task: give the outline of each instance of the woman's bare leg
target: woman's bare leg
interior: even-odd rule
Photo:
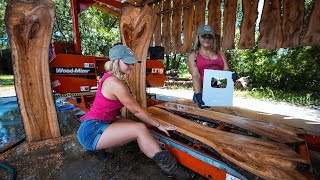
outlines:
[[[136,139],[141,150],[144,154],[150,158],[151,158],[158,152],[162,150],[156,141],[151,135],[149,131],[144,123],[137,122],[126,119],[119,119],[113,123],[104,131],[99,140],[96,148],[97,150],[102,149],[119,146],[127,143]]]

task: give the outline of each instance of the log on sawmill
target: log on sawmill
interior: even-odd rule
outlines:
[[[278,124],[270,122],[256,121],[247,118],[216,112],[185,105],[175,103],[171,103],[167,102],[167,103],[158,104],[157,107],[173,110],[178,112],[190,114],[218,121],[219,124],[223,124],[229,127],[233,128],[233,125],[257,135],[260,135],[265,138],[282,143],[291,144],[296,144],[306,141],[298,137],[299,135],[306,134],[304,130],[282,124]]]
[[[309,163],[298,154],[287,146],[287,145],[275,142],[231,133],[222,131],[201,125],[156,107],[149,107],[148,112],[155,118],[161,122],[164,123],[173,125],[177,127],[176,131],[192,138],[196,139],[212,148],[224,158],[243,169],[262,178],[269,179],[307,179],[297,170],[301,167],[309,167]]]
[[[55,13],[54,12],[54,3],[50,0],[35,0],[31,1],[13,0],[8,3],[5,20],[8,34],[12,51],[12,56],[15,81],[15,88],[26,135],[26,140],[31,141],[52,138],[60,136],[60,131],[55,106],[53,99],[49,73],[48,52],[53,26]]]

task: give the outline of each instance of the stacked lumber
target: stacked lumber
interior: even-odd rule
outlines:
[[[177,132],[197,141],[212,149],[214,154],[218,155],[225,163],[233,165],[231,168],[242,169],[238,172],[245,176],[244,172],[251,174],[251,178],[255,176],[265,179],[307,179],[302,172],[308,171],[310,166],[310,161],[306,160],[291,147],[305,143],[299,136],[305,134],[304,130],[284,124],[280,124],[272,122],[262,121],[215,111],[211,109],[200,109],[191,105],[187,105],[178,103],[168,103],[159,104],[154,107],[149,107],[148,112],[160,122],[173,125],[177,127]],[[213,128],[198,122],[205,121],[209,123],[221,125],[236,130],[234,131],[224,131],[218,128]]]

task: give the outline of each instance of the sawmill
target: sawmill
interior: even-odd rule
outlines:
[[[164,66],[162,60],[165,54],[177,54],[190,52],[196,28],[204,23],[210,25],[217,34],[218,46],[219,50],[235,49],[235,36],[237,1],[231,0],[130,0],[126,1],[110,0],[70,0],[71,7],[74,39],[74,43],[52,42],[53,56],[49,59],[48,52],[55,17],[54,0],[36,0],[30,1],[10,0],[6,12],[6,25],[11,45],[15,82],[15,87],[27,142],[37,142],[61,137],[55,102],[55,97],[73,97],[68,100],[86,113],[92,104],[95,94],[94,88],[104,71],[104,63],[109,61],[109,57],[84,56],[81,52],[81,42],[78,21],[79,14],[92,6],[119,18],[121,42],[131,48],[134,54],[142,62],[135,65],[132,73],[127,80],[138,103],[160,122],[176,126],[177,130],[170,133],[170,137],[153,127],[149,127],[150,132],[162,147],[170,151],[177,159],[179,163],[207,179],[300,179],[315,179],[314,169],[318,169],[311,162],[309,150],[320,152],[320,126],[308,122],[302,119],[289,119],[282,115],[263,113],[231,106],[212,106],[206,109],[201,109],[189,100],[181,99],[170,102],[157,101],[146,93],[147,87],[163,87],[165,80]],[[264,0],[259,30],[258,48],[263,49],[273,49],[299,46],[320,45],[320,0],[313,0],[313,8],[306,23],[305,21],[304,0]],[[242,19],[238,49],[252,49],[255,43],[256,23],[258,15],[258,0],[242,0]],[[130,119],[137,119],[128,111],[124,109],[121,115]],[[150,51],[153,55],[155,51],[161,53],[150,58]],[[72,51],[66,53],[65,47]]]

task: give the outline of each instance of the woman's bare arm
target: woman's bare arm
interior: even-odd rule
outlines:
[[[200,74],[197,66],[195,60],[195,52],[191,52],[190,54],[189,52],[188,59],[188,63],[189,71],[192,77],[193,88],[194,88],[195,93],[202,93],[202,84]]]
[[[224,53],[222,51],[220,52],[219,52],[223,60],[224,64],[224,69],[222,70],[229,71],[229,69],[227,59]]]
[[[108,79],[108,83],[103,82],[102,90],[103,94],[108,97],[110,95],[117,99],[132,113],[142,121],[155,127],[157,127],[168,135],[169,135],[167,131],[168,130],[174,130],[177,128],[174,126],[170,126],[162,124],[156,120],[156,119],[151,116],[143,109],[141,107],[133,97],[130,93],[128,88],[123,82],[116,78],[111,78],[113,79]]]

